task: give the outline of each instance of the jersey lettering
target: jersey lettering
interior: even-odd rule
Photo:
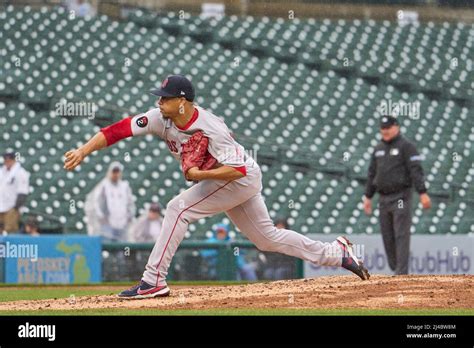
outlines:
[[[167,140],[167,144],[171,152],[178,153],[178,150],[176,145],[176,141],[171,141]]]

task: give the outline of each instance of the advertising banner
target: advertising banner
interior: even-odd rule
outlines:
[[[0,256],[3,260],[4,270],[4,282],[9,283],[33,283],[37,284],[60,283],[95,283],[101,281],[101,246],[100,237],[93,237],[81,235],[55,235],[34,237],[18,235],[0,236]]]
[[[474,236],[470,235],[412,235],[411,239],[409,269],[409,274],[474,274]],[[357,256],[362,259],[369,272],[375,274],[393,274],[389,267],[383,244],[381,234],[375,235],[353,235],[349,236],[354,245],[354,250]],[[337,275],[347,274],[347,271],[338,267],[322,267],[306,262],[304,263],[304,273],[305,277],[313,277],[323,275]],[[332,242],[339,235],[309,234],[309,238],[326,242]]]

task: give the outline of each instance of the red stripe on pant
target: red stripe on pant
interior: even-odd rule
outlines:
[[[159,267],[163,258],[170,241],[173,234],[178,221],[179,221],[180,216],[186,211],[209,197],[219,190],[223,188],[233,181],[229,181],[224,185],[212,192],[208,195],[192,205],[186,208],[178,214],[178,215],[169,238],[166,244],[159,262],[156,267],[157,273],[157,278],[156,285],[158,288],[159,278],[160,278]]]

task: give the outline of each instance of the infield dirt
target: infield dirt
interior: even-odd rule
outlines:
[[[79,296],[71,298],[0,302],[0,311],[43,310],[70,310],[120,308],[125,309],[149,309],[153,308],[167,310],[183,309],[242,308],[333,309],[337,308],[384,309],[395,309],[474,308],[474,275],[404,276],[389,276],[375,275],[368,281],[362,281],[353,276],[335,276],[237,285],[171,286],[171,296],[164,298],[133,300],[121,300],[114,294],[117,290],[116,286],[110,288],[111,295],[87,296]],[[108,289],[103,285],[97,288]],[[15,286],[10,289],[15,292]]]

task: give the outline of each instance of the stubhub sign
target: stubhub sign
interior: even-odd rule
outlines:
[[[410,249],[409,274],[474,274],[474,235],[412,235]],[[354,249],[356,256],[362,259],[369,272],[373,274],[394,274],[389,267],[383,244],[381,234],[375,235],[351,235],[350,240],[354,245]],[[304,266],[304,277],[313,277],[323,275],[347,274],[347,271],[337,267],[323,267],[305,261]],[[338,235],[309,234],[309,238],[326,242],[332,242]]]

